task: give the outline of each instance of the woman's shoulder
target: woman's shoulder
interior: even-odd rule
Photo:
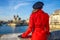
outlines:
[[[31,13],[33,14],[30,14],[30,19],[32,16],[32,19],[35,15],[35,13]]]
[[[32,13],[31,16],[33,16],[37,13]]]
[[[44,13],[44,15],[49,17],[49,14],[48,13]]]

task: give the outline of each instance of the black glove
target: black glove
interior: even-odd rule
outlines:
[[[31,35],[30,35],[26,37],[22,37],[22,35],[17,36],[20,38],[31,38]]]
[[[22,36],[22,35],[17,36],[20,38],[25,38],[23,37]]]

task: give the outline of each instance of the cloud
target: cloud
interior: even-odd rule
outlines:
[[[19,8],[21,6],[25,6],[30,4],[28,3],[21,3],[17,4],[14,8],[15,10]]]

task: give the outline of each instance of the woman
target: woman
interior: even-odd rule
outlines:
[[[29,26],[30,27],[26,30],[27,31],[23,33],[22,36],[23,38],[28,36],[28,34],[32,32],[32,35],[31,40],[47,40],[47,36],[49,35],[49,15],[42,10],[44,4],[41,2],[37,2],[33,5],[33,9],[34,9],[30,17]]]

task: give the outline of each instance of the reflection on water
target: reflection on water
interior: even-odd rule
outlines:
[[[27,26],[20,26],[13,28],[15,27],[5,26],[0,26],[0,34],[4,34],[13,33],[20,33],[24,32],[27,28]]]

